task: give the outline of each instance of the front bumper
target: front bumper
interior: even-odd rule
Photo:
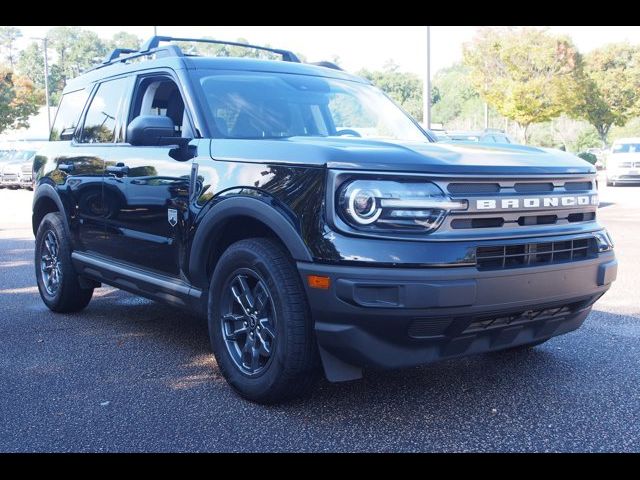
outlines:
[[[625,183],[640,183],[640,168],[635,169],[619,169],[611,170],[607,171],[606,177],[608,182]]]
[[[587,316],[593,303],[609,288],[617,273],[617,263],[613,252],[604,252],[596,258],[568,263],[500,270],[480,271],[474,267],[426,268],[383,268],[327,265],[299,262],[298,268],[304,282],[312,313],[317,338],[328,378],[335,381],[356,378],[361,367],[394,368],[414,366],[442,359],[500,349],[541,340],[574,330],[580,326]],[[330,287],[326,290],[312,288],[306,283],[307,275],[321,275],[330,277]]]
[[[3,187],[9,188],[20,187],[21,185],[21,178],[15,175],[6,175],[1,177],[0,180],[0,185]]]

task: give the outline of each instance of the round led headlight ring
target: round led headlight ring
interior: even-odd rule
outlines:
[[[348,209],[353,219],[359,224],[366,225],[373,223],[378,219],[382,211],[378,206],[375,192],[367,189],[355,189],[349,194],[348,205]]]

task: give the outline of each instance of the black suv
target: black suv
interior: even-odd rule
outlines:
[[[393,102],[366,81],[335,68],[302,64],[292,52],[263,48],[283,60],[185,56],[169,37],[153,37],[138,51],[116,50],[100,65],[67,84],[47,144],[34,161],[36,187],[33,206],[33,230],[36,235],[35,264],[39,291],[45,304],[55,312],[79,311],[89,303],[94,289],[104,283],[207,316],[211,342],[221,373],[242,396],[258,402],[277,402],[308,392],[322,369],[330,381],[359,379],[363,369],[408,367],[446,358],[514,347],[529,347],[578,328],[615,278],[617,266],[609,236],[596,219],[598,202],[595,169],[584,161],[567,153],[514,145],[438,144]]]

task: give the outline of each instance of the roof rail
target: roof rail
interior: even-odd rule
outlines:
[[[102,63],[103,64],[108,64],[110,63],[124,54],[128,54],[137,53],[137,50],[133,49],[121,48],[114,48],[110,53],[106,55]]]
[[[343,69],[335,63],[334,62],[326,61],[319,61],[317,62],[313,62],[310,64],[314,65],[329,68],[336,70],[343,71]]]
[[[153,50],[159,47],[160,42],[172,42],[172,41],[205,43],[236,46],[272,52],[282,56],[283,61],[301,63],[298,57],[291,51],[237,42],[216,40],[212,39],[205,39],[187,38],[163,36],[153,36],[142,45],[140,52]]]
[[[175,44],[162,47],[155,48],[148,50],[139,50],[139,51],[128,49],[115,49],[105,57],[102,63],[98,64],[82,73],[95,70],[117,63],[122,62],[122,63],[135,58],[155,54],[166,56],[170,56],[181,57],[185,55],[181,51]]]

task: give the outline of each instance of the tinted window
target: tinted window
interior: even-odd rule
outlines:
[[[50,141],[59,141],[61,133],[66,130],[66,133],[72,133],[77,125],[88,96],[87,91],[83,89],[65,94],[62,98],[54,121],[50,136]]]
[[[117,121],[126,91],[127,78],[121,78],[119,79],[105,82],[99,85],[98,89],[92,100],[86,115],[80,141],[83,143],[112,143],[115,141],[121,141],[120,137],[116,140],[115,129]]]

